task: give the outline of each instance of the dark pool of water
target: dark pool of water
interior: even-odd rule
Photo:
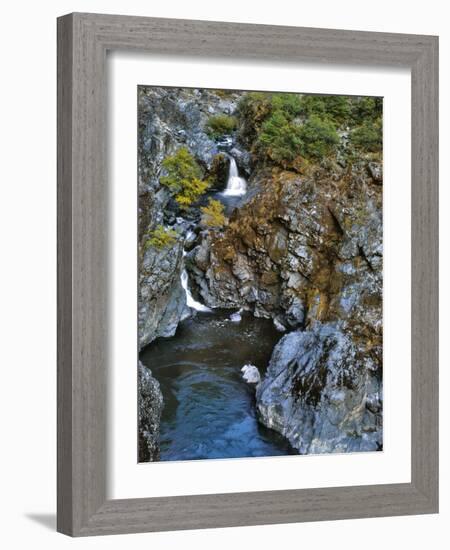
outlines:
[[[161,423],[161,460],[179,460],[271,456],[296,454],[287,441],[277,433],[260,425],[256,418],[254,389],[242,380],[240,370],[245,363],[255,364],[262,374],[265,370],[274,346],[280,337],[269,320],[257,319],[245,313],[240,324],[227,320],[231,312],[215,311],[211,314],[202,313],[181,323],[174,338],[156,340],[141,353],[141,361],[150,368],[161,385],[165,403]]]

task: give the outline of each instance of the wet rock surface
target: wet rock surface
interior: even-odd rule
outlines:
[[[244,365],[241,369],[243,379],[249,384],[259,384],[261,380],[260,372],[256,366],[249,364],[248,365]]]
[[[359,348],[350,336],[341,331],[339,327],[331,323],[323,324],[318,323],[312,330],[296,331],[284,336],[274,349],[264,381],[257,386],[257,408],[261,419],[266,426],[276,430],[286,437],[294,448],[298,449],[301,454],[314,454],[340,452],[375,451],[382,448],[382,393],[379,366],[376,360]]]

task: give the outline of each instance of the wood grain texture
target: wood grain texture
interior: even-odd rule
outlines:
[[[58,147],[57,164],[57,176],[58,180],[57,191],[58,216],[57,223],[57,279],[58,283],[57,308],[58,321],[57,328],[57,360],[58,364],[57,377],[57,390],[58,394],[57,417],[58,440],[57,451],[57,529],[64,532],[70,532],[72,521],[72,504],[73,498],[71,425],[72,421],[72,386],[71,382],[72,360],[72,293],[71,289],[72,271],[71,253],[72,249],[72,232],[71,228],[72,210],[71,172],[72,168],[72,44],[72,17],[68,17],[58,20],[58,47],[57,70],[58,93],[57,118]]]
[[[74,536],[251,525],[395,515],[432,513],[438,510],[438,283],[438,102],[438,42],[437,37],[335,30],[88,14],[71,14],[58,19],[58,477],[58,531]],[[156,54],[227,57],[235,59],[274,60],[281,62],[316,62],[410,67],[412,77],[412,482],[401,484],[120,500],[106,500],[106,443],[107,421],[106,391],[108,364],[108,185],[106,171],[106,52],[112,49],[129,49]]]
[[[438,312],[439,307],[438,290],[438,135],[438,44],[436,39],[421,54],[412,67],[412,224],[411,242],[412,258],[411,356],[412,360],[412,478],[416,487],[433,501],[437,510],[438,504]]]

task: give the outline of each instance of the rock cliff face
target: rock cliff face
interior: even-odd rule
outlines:
[[[210,308],[244,309],[256,316],[272,319],[278,331],[286,333],[274,350],[268,370],[255,391],[260,422],[284,435],[300,453],[365,451],[382,449],[382,168],[376,122],[361,126],[368,116],[363,111],[357,113],[359,134],[340,122],[339,133],[330,133],[326,121],[321,125],[311,116],[313,130],[337,143],[334,153],[278,161],[271,147],[260,149],[272,135],[274,145],[281,125],[291,131],[306,126],[307,114],[295,115],[289,125],[287,115],[296,105],[285,101],[284,114],[267,126],[269,102],[264,99],[248,121],[236,107],[243,93],[221,93],[205,90],[170,89],[142,87],[139,94],[139,343],[142,348],[158,337],[174,335],[179,321],[190,314],[181,282],[182,269],[187,267],[192,293]],[[228,175],[228,161],[205,130],[209,117],[219,114],[234,114],[240,121],[233,140],[242,139],[250,154],[236,141],[226,149],[235,159],[241,175],[248,177],[246,196],[226,205],[227,220],[217,226],[200,223],[199,203],[184,211],[182,217],[167,188],[160,185],[163,160],[185,146],[201,167],[203,180],[215,182],[216,190],[223,187]],[[144,456],[157,456],[156,444],[150,434],[157,431],[159,396],[149,373],[140,366],[140,383],[143,390],[142,415],[144,428],[142,435]],[[160,224],[177,230],[178,237],[162,248],[145,245],[148,234]],[[363,136],[369,144],[363,152],[357,148]],[[149,419],[143,414],[146,407],[151,409]],[[266,141],[257,138],[264,129]],[[270,108],[280,108],[280,98]],[[348,144],[353,138],[356,149]]]
[[[251,190],[245,204],[234,213],[227,228],[221,232],[209,232],[190,254],[190,269],[203,300],[211,307],[243,307],[257,316],[273,318],[278,330],[296,330],[284,338],[274,352],[269,369],[256,394],[261,422],[287,436],[294,447],[305,453],[379,449],[382,444],[381,415],[382,323],[382,188],[380,184],[380,166],[362,164],[345,170],[336,164],[301,176],[290,171],[275,170],[259,172],[250,183]]]
[[[151,248],[147,249],[143,254],[139,272],[139,287],[140,291],[139,302],[139,343],[141,348],[156,338],[173,336],[180,320],[189,316],[189,310],[186,304],[185,292],[181,284],[181,274],[183,267],[183,243],[180,239],[174,245],[160,250]]]
[[[159,460],[159,433],[160,421],[163,404],[163,398],[159,383],[152,375],[151,371],[139,361],[138,368],[138,391],[139,441],[139,462],[145,462]]]
[[[139,265],[139,343],[141,348],[153,341],[157,337],[174,335],[178,322],[189,313],[180,279],[182,264],[182,244],[179,240],[160,251],[152,247],[145,249],[144,244],[145,235],[158,225],[166,222],[175,223],[177,212],[173,208],[168,191],[159,182],[164,158],[172,154],[182,146],[187,147],[206,172],[211,171],[224,172],[219,159],[213,162],[219,152],[215,142],[205,133],[205,124],[211,115],[233,112],[239,94],[231,95],[225,99],[207,90],[192,90],[171,88],[141,87],[139,91],[139,235],[140,244]],[[248,162],[247,156],[241,153],[243,163]]]
[[[346,320],[360,330],[367,329],[381,335],[381,282],[382,254],[381,211],[382,189],[363,169],[346,172],[336,165],[332,175],[323,170],[305,177],[285,170],[258,174],[250,183],[249,197],[231,218],[229,226],[225,230],[205,233],[202,242],[190,254],[190,269],[203,299],[211,307],[244,307],[258,316],[277,319],[278,323],[288,329],[308,326],[315,321],[334,320]]]
[[[205,124],[210,116],[221,113],[229,113],[236,107],[233,98],[226,100],[207,90],[192,90],[176,88],[161,88],[141,87],[139,97],[139,148],[140,170],[140,191],[147,192],[151,189],[158,190],[160,186],[158,182],[163,159],[174,152],[181,146],[186,146],[194,157],[206,167],[210,167],[215,155],[219,152],[215,142],[205,133]]]

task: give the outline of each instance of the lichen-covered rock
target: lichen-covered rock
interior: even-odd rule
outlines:
[[[380,363],[363,346],[359,346],[335,324],[329,323],[323,324],[317,323],[313,330],[296,331],[284,336],[275,348],[265,377],[257,387],[256,395],[259,418],[262,423],[286,436],[293,447],[303,454],[363,451],[375,451],[382,448],[382,396]]]
[[[373,179],[376,183],[381,184],[383,179],[383,166],[381,162],[369,162],[368,164],[368,168],[369,172]]]
[[[159,444],[160,422],[163,405],[163,397],[161,391],[159,382],[152,376],[151,370],[146,367],[139,361],[138,366],[138,387],[139,445],[139,462],[145,462],[159,460],[159,455],[160,451]]]
[[[285,171],[255,174],[251,189],[255,190],[232,216],[226,230],[205,232],[200,243],[190,255],[189,269],[204,301],[211,307],[243,307],[258,316],[273,318],[288,328],[308,327],[319,321],[347,320],[349,325],[359,324],[359,331],[374,331],[379,339],[381,332],[382,240],[381,186],[375,185],[365,169],[348,174],[336,168],[333,178],[329,172],[312,174],[305,176]]]

